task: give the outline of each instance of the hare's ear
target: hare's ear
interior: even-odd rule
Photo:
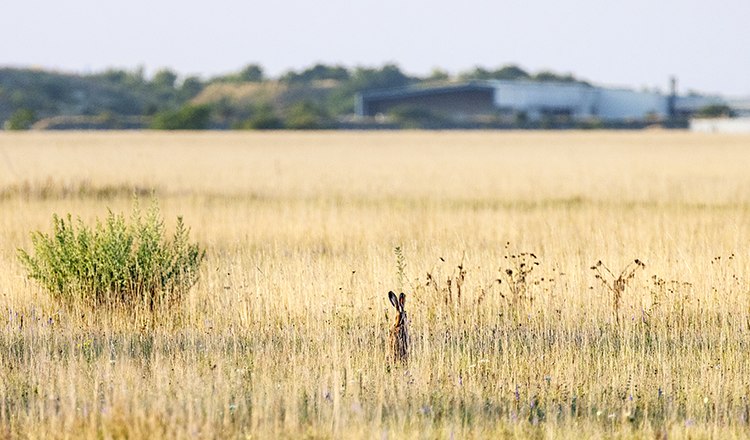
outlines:
[[[404,310],[405,302],[405,294],[402,292],[399,297],[400,309],[402,311]]]
[[[399,308],[397,299],[396,295],[393,291],[389,291],[388,296],[391,303],[394,307],[398,309]]]

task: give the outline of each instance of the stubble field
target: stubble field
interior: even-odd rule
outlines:
[[[309,438],[690,437],[746,438],[750,432],[750,137],[661,132],[614,133],[355,132],[349,133],[33,133],[0,135],[0,437],[23,438]],[[179,306],[156,315],[122,310],[94,310],[57,303],[24,273],[16,249],[30,249],[32,230],[50,231],[52,215],[70,213],[90,224],[111,211],[129,213],[136,192],[144,204],[157,200],[170,228],[179,214],[208,253],[199,281]],[[407,365],[391,362],[387,336],[395,314],[386,297],[388,290],[405,291],[412,349]]]

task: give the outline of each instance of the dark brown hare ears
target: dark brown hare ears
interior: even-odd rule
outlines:
[[[396,295],[393,291],[389,291],[388,296],[391,303],[398,311],[402,311],[404,310],[405,300],[405,295],[403,292],[399,295],[398,299]]]
[[[394,307],[398,309],[399,308],[398,303],[398,301],[396,295],[393,291],[389,291],[388,294],[389,299],[391,303]]]

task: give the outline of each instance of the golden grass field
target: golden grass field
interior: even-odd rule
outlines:
[[[747,438],[750,431],[750,137],[647,131],[639,132],[127,133],[0,133],[0,437],[19,438],[603,438]],[[31,249],[30,231],[50,229],[52,215],[70,213],[88,223],[107,216],[107,210],[129,213],[133,191],[154,194],[170,227],[180,214],[208,253],[199,281],[180,306],[156,316],[120,310],[98,311],[59,304],[27,277],[17,258],[17,248]],[[386,297],[388,290],[406,291],[412,349],[408,365],[391,363],[387,336],[395,314]],[[619,291],[612,278],[596,279],[599,260],[617,275],[637,258],[644,263]],[[401,247],[405,269],[397,271],[396,245]],[[534,270],[518,279],[521,261]]]

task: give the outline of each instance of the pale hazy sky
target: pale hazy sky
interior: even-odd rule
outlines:
[[[149,73],[166,66],[182,74],[212,75],[234,71],[251,62],[261,63],[271,76],[292,68],[297,69],[319,62],[374,66],[393,61],[411,74],[425,74],[440,66],[455,74],[479,64],[488,68],[514,62],[531,71],[546,69],[573,73],[594,83],[667,89],[669,75],[678,75],[680,92],[690,89],[736,95],[750,95],[750,0],[585,0],[577,1],[545,0],[508,1],[452,0],[280,0],[264,2],[229,0],[202,1],[186,0],[4,0],[0,30],[0,66],[35,66],[75,72],[99,71],[109,67],[135,68],[140,65]]]

